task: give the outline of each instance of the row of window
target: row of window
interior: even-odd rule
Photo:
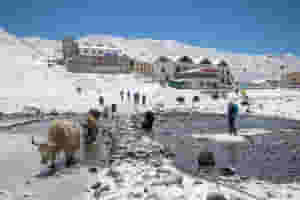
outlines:
[[[99,49],[93,49],[83,48],[85,49],[80,49],[80,54],[83,55],[91,55],[95,56],[99,55],[103,55],[107,53],[107,54],[111,54],[111,55],[120,53],[121,52],[111,51],[107,51]]]
[[[218,83],[217,82],[209,81],[200,81],[199,84],[200,87],[217,88],[218,87]]]
[[[175,70],[176,74],[177,73],[182,71],[180,67],[178,65]],[[161,73],[165,73],[166,71],[166,70],[163,66],[161,69]]]
[[[136,66],[136,71],[139,72],[153,72],[153,69],[151,65],[147,64],[143,64]]]

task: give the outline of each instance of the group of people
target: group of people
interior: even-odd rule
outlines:
[[[236,103],[234,99],[231,99],[228,105],[227,111],[228,125],[229,129],[229,133],[232,135],[237,135],[237,129],[236,124],[239,111],[239,107],[237,103]],[[142,96],[142,105],[145,105],[146,103],[146,95],[142,95],[139,92],[133,92],[135,93],[131,94],[130,90],[127,90],[126,95],[125,92],[123,89],[120,92],[121,103],[125,101],[125,94],[127,97],[127,101],[130,102],[132,97],[133,97],[133,101],[135,105],[136,105],[140,104],[140,100],[141,96]],[[99,98],[99,103],[100,105],[104,105],[104,98],[105,97],[101,96]],[[147,114],[148,115],[147,119],[149,119],[152,117],[149,118],[149,115]],[[237,89],[236,92],[238,92]],[[243,95],[245,95],[244,92]]]
[[[131,100],[131,95],[132,95],[134,104],[136,105],[140,104],[140,98],[142,98],[142,105],[146,105],[146,96],[145,94],[141,95],[139,92],[135,92],[132,94],[131,94],[130,90],[127,90],[126,94],[127,96],[127,101],[130,102]],[[125,91],[122,89],[120,92],[121,101],[124,102],[125,100]]]

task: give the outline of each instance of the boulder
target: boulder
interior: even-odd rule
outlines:
[[[205,152],[200,152],[197,158],[198,163],[199,167],[202,166],[206,167],[209,166],[215,166],[215,158],[213,152],[209,152],[203,151]]]
[[[183,104],[185,102],[185,98],[181,96],[180,96],[176,98],[176,102],[177,102],[181,104]]]
[[[215,100],[219,99],[219,95],[220,94],[216,93],[212,95],[212,99]]]
[[[236,174],[236,170],[233,168],[221,168],[220,171],[223,176],[232,176]]]
[[[95,190],[101,187],[102,183],[101,182],[97,182],[90,187],[90,188],[94,190]]]
[[[211,192],[207,194],[206,199],[207,200],[227,200],[224,195],[224,194],[216,192]]]
[[[97,173],[98,171],[99,170],[95,167],[91,167],[93,168],[89,168],[88,171],[91,173]]]

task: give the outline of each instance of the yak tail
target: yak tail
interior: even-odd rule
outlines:
[[[34,136],[32,136],[32,142],[31,140],[32,145],[38,146],[38,145],[34,140]]]

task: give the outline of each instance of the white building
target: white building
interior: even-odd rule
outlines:
[[[83,46],[79,46],[79,54],[82,56],[96,56],[94,57],[100,56],[104,56],[115,55],[119,56],[122,55],[122,51],[120,49],[116,48],[108,47],[103,45],[89,46],[85,46],[81,45]]]
[[[163,56],[161,56],[154,62],[153,67],[153,73],[156,78],[160,80],[169,80],[174,78],[174,76],[176,68],[176,62],[175,62],[171,59],[167,57]]]
[[[127,55],[123,54],[121,50],[115,47],[109,47],[102,44],[94,45],[90,45],[86,43],[83,45],[79,45],[74,41],[67,38],[69,40],[64,40],[64,49],[67,67],[68,71],[75,73],[128,73],[129,69],[130,59]]]
[[[167,57],[162,56],[157,59],[154,64],[153,71],[156,77],[160,80],[166,81],[171,80],[180,79],[186,83],[187,87],[192,88],[207,88],[226,87],[233,84],[234,80],[231,72],[229,66],[225,60],[221,60],[214,64],[207,58],[202,58],[199,63],[195,63],[191,57],[185,56],[173,60]]]
[[[195,89],[200,88],[217,88],[219,87],[221,83],[220,74],[221,72],[216,68],[214,68],[210,66],[206,67],[200,67],[197,69],[188,70],[183,72],[176,73],[175,78],[177,79],[184,80],[186,84],[185,84],[187,88]]]

